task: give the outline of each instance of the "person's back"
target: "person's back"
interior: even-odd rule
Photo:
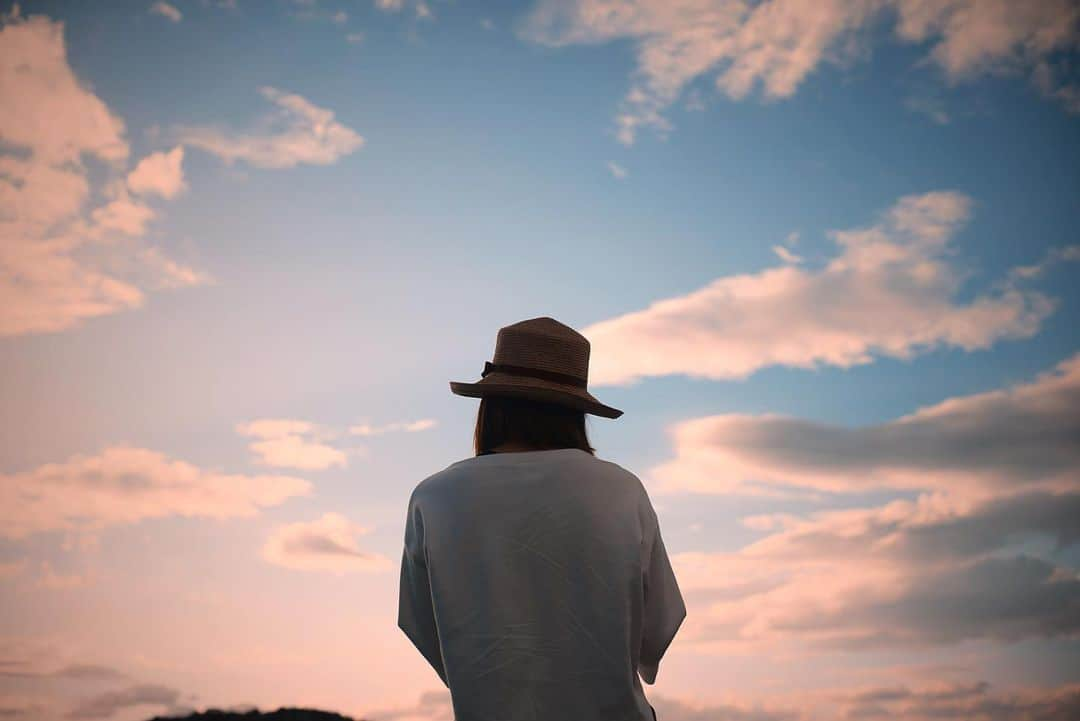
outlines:
[[[654,682],[660,659],[685,617],[685,608],[664,547],[652,506],[638,478],[623,468],[576,448],[479,455],[453,464],[421,482],[410,497],[399,624],[450,686],[456,721],[565,719],[569,721],[650,721],[655,717],[642,691],[638,673],[649,683]],[[430,614],[438,623],[424,622]]]
[[[657,721],[638,678],[654,684],[660,661],[687,614],[647,492],[637,476],[618,465],[595,457],[586,432],[585,414],[616,418],[623,412],[602,403],[587,391],[589,341],[570,327],[543,316],[500,329],[493,362],[486,362],[479,383],[450,382],[454,394],[481,398],[474,436],[475,456],[454,463],[418,483],[409,499],[402,559],[398,624],[451,690],[455,721]]]

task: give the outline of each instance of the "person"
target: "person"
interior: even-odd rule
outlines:
[[[657,721],[639,680],[654,685],[660,662],[687,614],[648,494],[638,477],[614,462],[597,457],[586,433],[585,414],[617,419],[623,412],[599,402],[587,389],[590,342],[575,330],[547,316],[508,325],[498,332],[494,356],[475,383],[450,382],[452,393],[480,399],[473,441],[475,455],[453,463],[417,484],[409,498],[401,567],[398,624],[449,689],[455,721]]]

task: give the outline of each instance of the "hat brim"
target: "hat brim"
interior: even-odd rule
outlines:
[[[527,398],[568,406],[590,414],[613,419],[622,415],[623,411],[607,405],[601,402],[584,389],[535,378],[492,372],[476,383],[449,381],[450,388],[453,393],[461,396],[481,398],[487,396],[501,396]]]

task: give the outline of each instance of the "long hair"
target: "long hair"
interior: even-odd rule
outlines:
[[[523,398],[496,396],[487,396],[480,399],[474,436],[474,449],[477,456],[491,453],[493,448],[506,443],[515,443],[542,450],[565,448],[577,448],[594,455],[595,449],[590,445],[586,429],[585,412],[561,405]]]

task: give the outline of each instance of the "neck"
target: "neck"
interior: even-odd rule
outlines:
[[[501,444],[491,449],[491,452],[495,453],[514,452],[524,452],[531,451],[544,450],[546,449],[514,442]]]

